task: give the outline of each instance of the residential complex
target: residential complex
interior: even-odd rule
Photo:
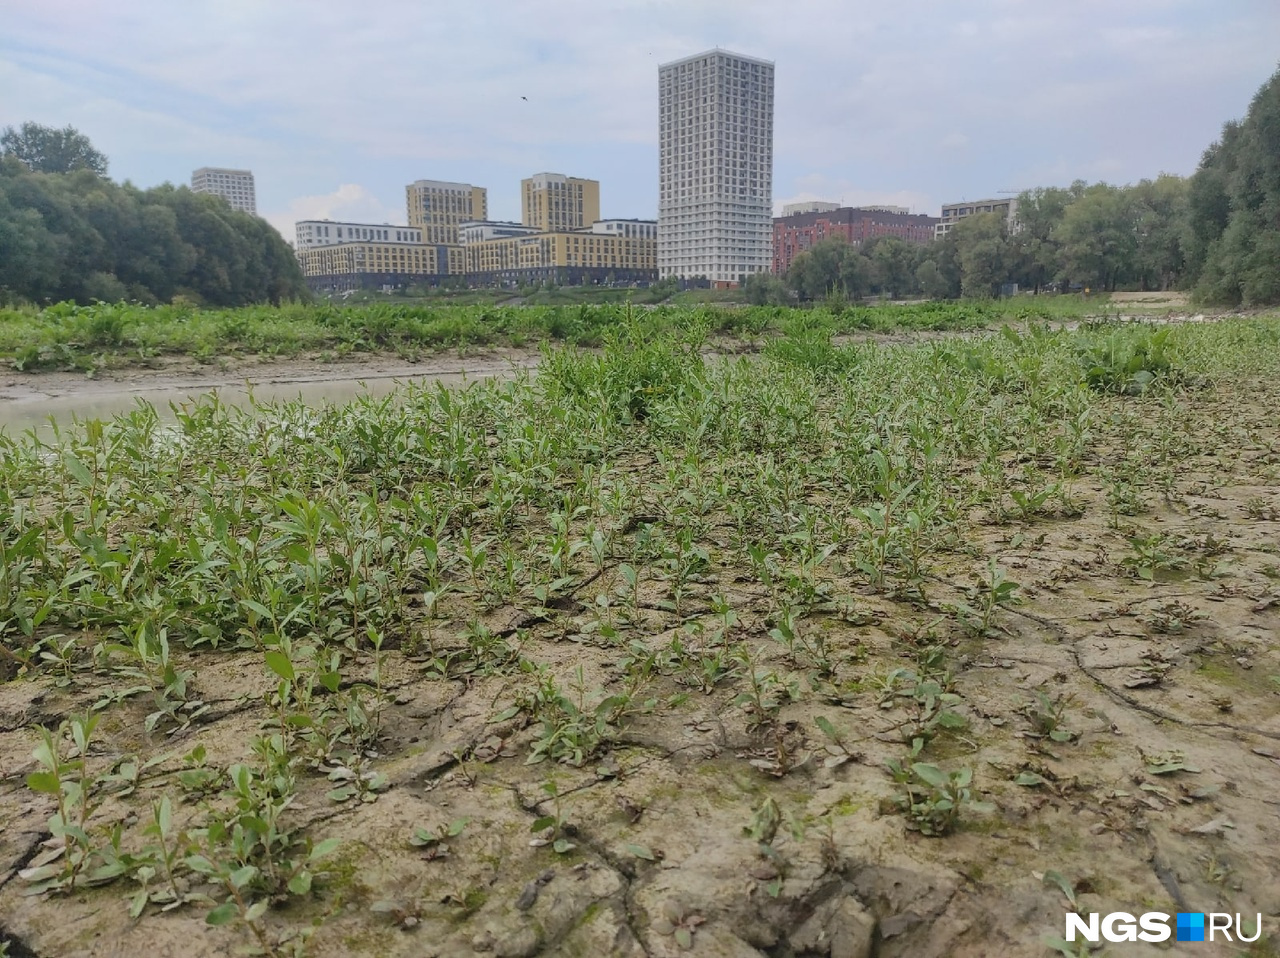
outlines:
[[[598,181],[566,176],[554,173],[541,173],[521,181],[522,211],[522,223],[544,232],[562,232],[583,228],[600,219],[600,185]]]
[[[923,215],[915,215],[903,212],[886,212],[880,207],[845,207],[836,209],[785,215],[773,220],[773,273],[785,274],[797,255],[823,239],[839,235],[855,246],[877,237],[894,236],[911,243],[926,244],[933,240],[939,219]]]
[[[459,248],[412,243],[378,242],[362,240],[295,250],[309,288],[318,292],[339,292],[367,287],[379,288],[400,287],[416,284],[434,285],[444,276],[462,274],[464,264]]]
[[[252,171],[205,167],[193,171],[191,178],[191,188],[193,192],[213,194],[223,197],[233,209],[256,215],[256,201],[254,181]]]
[[[715,285],[732,286],[754,273],[766,272],[772,267],[772,182],[774,63],[716,49],[659,66],[659,204],[657,264],[659,275],[683,278],[706,277]]]
[[[480,285],[511,285],[551,282],[564,285],[648,283],[656,278],[655,240],[584,230],[569,232],[542,232],[530,235],[488,240],[465,246],[466,273],[468,282]]]
[[[406,187],[406,202],[409,226],[422,228],[422,241],[428,244],[459,245],[459,227],[462,223],[487,220],[487,190],[468,184],[429,180],[418,180]]]
[[[1012,229],[1016,216],[1017,202],[1016,198],[1006,198],[1004,199],[986,199],[948,204],[943,204],[941,211],[941,218],[936,227],[935,236],[939,239],[946,235],[957,222],[967,216],[982,213],[997,213],[1003,215]]]
[[[385,224],[379,225],[338,222],[327,220],[308,220],[295,223],[295,249],[301,250],[315,246],[333,245],[361,240],[383,241],[401,243],[422,243],[422,232],[421,228]]]
[[[537,173],[520,181],[521,222],[489,221],[487,189],[467,183],[422,179],[406,185],[406,226],[309,220],[296,223],[296,251],[308,280],[316,290],[435,284],[454,276],[472,285],[644,283],[669,277],[732,288],[758,273],[786,274],[798,255],[826,238],[840,237],[855,246],[885,236],[921,245],[943,236],[964,216],[995,212],[1014,224],[1017,202],[1012,198],[945,204],[940,218],[910,212],[907,207],[891,205],[848,206],[816,199],[785,204],[780,217],[771,216],[775,67],[772,62],[716,48],[659,66],[659,191],[657,220],[601,218],[600,181],[552,172]],[[247,171],[202,169],[193,174],[193,189],[219,193],[241,208],[254,209],[252,174]]]
[[[396,288],[411,285],[435,285],[452,276],[472,285],[515,285],[547,282],[570,285],[647,283],[656,279],[656,220],[599,219],[599,182],[544,172],[521,182],[525,223],[488,221],[486,189],[466,184],[421,179],[405,188],[408,226],[306,221],[296,223],[296,253],[310,288],[318,292],[337,292],[364,287]]]

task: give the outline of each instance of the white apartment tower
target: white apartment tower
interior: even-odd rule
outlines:
[[[198,193],[209,193],[221,196],[229,203],[232,208],[256,215],[256,202],[254,180],[252,172],[247,170],[238,170],[206,167],[194,170],[191,180],[191,189]]]
[[[660,277],[706,277],[716,283],[736,283],[753,273],[768,272],[772,264],[772,183],[774,63],[716,49],[659,66],[660,167],[657,264]]]

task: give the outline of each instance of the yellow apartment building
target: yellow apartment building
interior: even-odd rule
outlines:
[[[552,282],[564,285],[647,282],[656,280],[656,239],[579,231],[575,232],[550,232],[485,240],[467,245],[464,249],[468,282],[480,285],[515,285],[523,283]]]
[[[408,225],[422,229],[422,241],[427,244],[439,244],[455,246],[460,243],[459,224],[470,221],[488,220],[487,189],[468,184],[429,180],[419,180],[406,186],[406,202]]]
[[[314,291],[336,291],[372,287],[401,287],[414,284],[435,284],[444,276],[462,274],[466,266],[461,247],[390,242],[354,242],[300,249],[296,254],[309,287]]]
[[[554,173],[540,173],[521,181],[522,209],[523,225],[535,227],[543,232],[565,232],[585,228],[600,218],[600,186],[599,181],[566,176]]]

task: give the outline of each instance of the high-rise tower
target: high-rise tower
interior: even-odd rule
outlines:
[[[768,272],[772,264],[772,179],[774,63],[716,49],[659,66],[660,167],[659,171],[658,276],[705,277],[717,283],[736,283],[753,273]]]

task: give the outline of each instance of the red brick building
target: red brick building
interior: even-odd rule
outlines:
[[[853,208],[845,207],[836,210],[804,213],[774,218],[773,257],[773,273],[780,275],[786,272],[797,255],[820,241],[837,235],[856,245],[876,237],[895,236],[910,243],[925,244],[933,241],[938,219],[925,215],[889,212],[870,208]]]

